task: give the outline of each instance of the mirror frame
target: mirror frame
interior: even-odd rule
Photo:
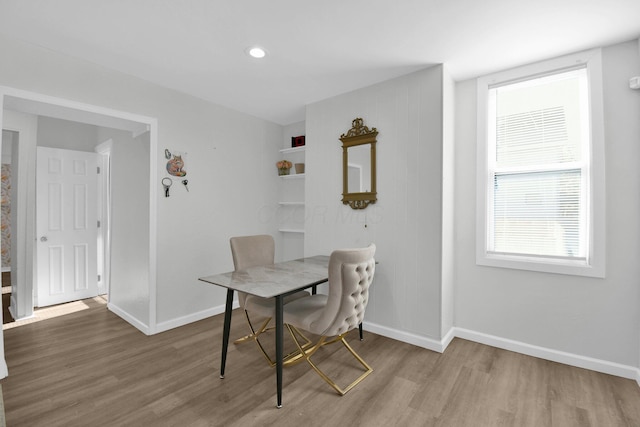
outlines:
[[[376,139],[378,132],[376,128],[369,129],[367,126],[364,126],[362,118],[357,118],[352,121],[352,128],[346,133],[339,136],[342,142],[343,156],[343,183],[342,204],[347,204],[353,209],[365,209],[369,204],[373,204],[377,202],[376,179]],[[370,144],[371,178],[371,191],[367,192],[359,192],[349,193],[348,188],[348,148],[368,144]]]

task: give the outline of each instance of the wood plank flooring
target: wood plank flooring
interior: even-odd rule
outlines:
[[[344,397],[340,397],[305,364],[285,368],[283,408],[275,409],[275,372],[266,363],[252,342],[230,346],[225,380],[218,379],[222,322],[222,315],[149,337],[145,336],[109,311],[99,300],[86,300],[87,309],[56,318],[6,330],[4,334],[9,376],[1,381],[8,426],[301,426],[563,426],[640,426],[640,387],[633,381],[542,360],[459,339],[454,340],[443,355],[366,332],[362,343],[354,332],[348,341],[374,369],[373,373]],[[318,360],[322,367],[346,383],[359,374],[341,345],[321,349]],[[240,313],[235,310],[232,325],[232,339],[246,334],[246,326]]]

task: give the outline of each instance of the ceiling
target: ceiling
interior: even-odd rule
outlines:
[[[0,0],[0,33],[97,64],[258,117],[284,125],[303,120],[305,105],[434,65],[444,63],[455,80],[462,80],[523,64],[585,49],[635,39],[640,36],[640,0],[315,0]],[[244,51],[253,44],[263,46],[269,54],[261,61],[250,57]]]

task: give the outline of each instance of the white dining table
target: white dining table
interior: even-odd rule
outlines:
[[[283,315],[284,297],[306,288],[313,287],[328,281],[328,272],[329,256],[320,255],[267,265],[255,267],[198,278],[201,281],[223,287],[227,289],[223,335],[220,374],[220,378],[224,378],[225,369],[233,305],[234,291],[238,291],[264,298],[273,298],[275,306],[275,334],[276,358],[277,408],[282,406],[283,349]]]

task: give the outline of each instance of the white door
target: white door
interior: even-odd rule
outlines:
[[[37,147],[36,209],[37,263],[37,299],[36,306],[40,307],[97,296],[97,254],[98,202],[97,198],[98,184],[98,154],[94,153],[41,147]]]

